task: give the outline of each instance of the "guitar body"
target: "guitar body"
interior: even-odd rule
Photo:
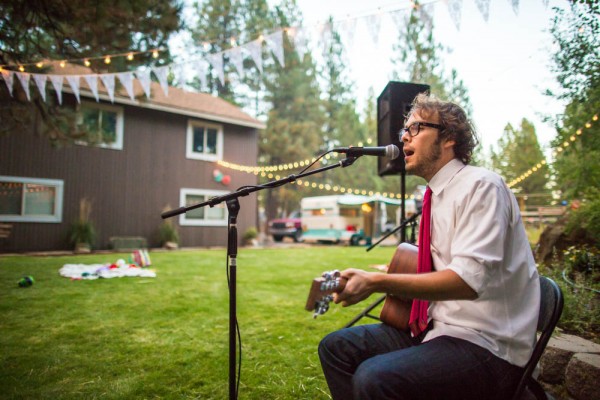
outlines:
[[[332,300],[333,293],[338,293],[343,291],[347,281],[341,277],[339,271],[325,272],[322,277],[317,278],[313,280],[305,308],[308,311],[313,311],[315,319],[318,315],[324,314],[329,309],[329,304]],[[408,325],[412,303],[412,299],[407,299],[401,298],[391,295],[387,295],[380,315],[381,321],[400,330],[409,331]],[[414,245],[406,243],[401,243],[397,248],[387,269],[387,273],[398,274],[413,274],[417,272],[418,254],[418,247]]]
[[[406,299],[387,294],[380,316],[381,321],[398,329],[404,331],[409,331],[408,325],[412,304],[412,299]],[[418,247],[414,245],[406,243],[401,243],[397,248],[393,256],[387,271],[389,273],[395,274],[399,273],[404,274],[412,274],[417,272],[418,254]]]

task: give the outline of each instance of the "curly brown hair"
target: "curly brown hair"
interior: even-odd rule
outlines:
[[[424,118],[430,118],[436,115],[439,119],[439,123],[444,127],[439,131],[438,141],[445,139],[455,140],[454,148],[455,156],[466,164],[470,162],[472,158],[473,151],[479,142],[474,126],[468,118],[464,110],[459,106],[451,102],[443,101],[425,93],[422,93],[417,95],[413,101],[411,109],[408,114],[407,118],[417,111]]]

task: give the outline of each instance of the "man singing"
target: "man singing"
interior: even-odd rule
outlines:
[[[335,302],[347,306],[355,304],[377,292],[413,299],[408,333],[383,323],[350,327],[334,332],[325,337],[319,345],[319,355],[326,380],[334,400],[363,399],[510,399],[532,350],[535,338],[540,298],[539,278],[515,197],[499,175],[482,168],[468,165],[477,140],[474,130],[463,109],[454,104],[422,94],[415,98],[405,127],[400,131],[407,173],[422,177],[428,182],[419,235],[418,274],[385,274],[349,268],[341,273],[347,280],[345,289],[334,297]]]

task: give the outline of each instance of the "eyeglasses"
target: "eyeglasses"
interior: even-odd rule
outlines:
[[[398,134],[399,134],[400,140],[402,140],[402,137],[404,133],[408,133],[409,136],[414,137],[418,135],[419,134],[422,127],[429,127],[439,129],[443,129],[443,126],[438,124],[431,123],[425,122],[414,122],[414,123],[407,127],[401,128]]]

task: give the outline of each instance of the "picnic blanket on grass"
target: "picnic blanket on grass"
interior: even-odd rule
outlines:
[[[85,279],[89,280],[101,278],[132,277],[147,277],[152,278],[156,277],[156,273],[153,271],[134,264],[129,264],[120,258],[116,263],[112,264],[65,264],[59,271],[61,276],[77,280],[81,279]]]

